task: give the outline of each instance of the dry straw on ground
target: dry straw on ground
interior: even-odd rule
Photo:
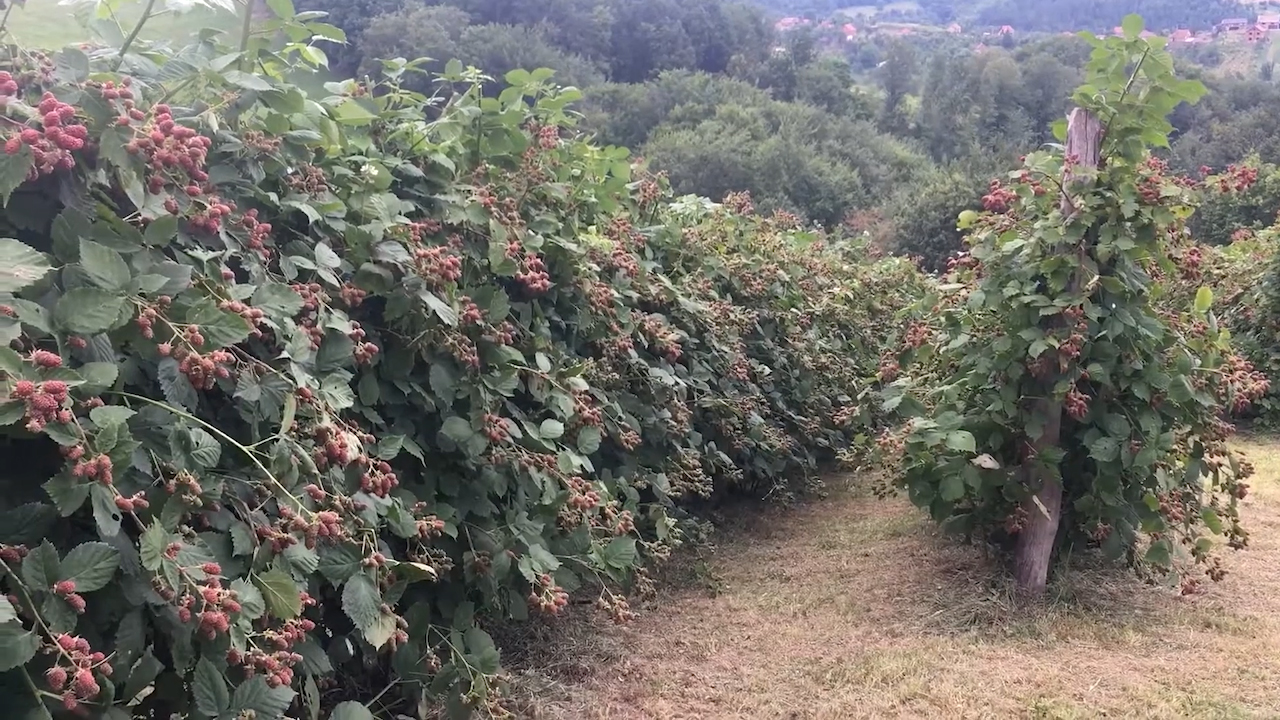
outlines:
[[[1259,469],[1244,515],[1253,534],[1249,550],[1227,555],[1228,579],[1191,598],[1143,585],[1124,572],[1076,563],[1052,588],[1052,601],[1038,608],[1019,607],[980,552],[935,538],[931,526],[903,501],[880,501],[853,493],[790,510],[748,517],[719,537],[719,548],[699,582],[686,582],[645,608],[642,618],[621,630],[572,621],[542,629],[557,652],[516,672],[526,718],[616,720],[922,718],[1280,718],[1280,441],[1253,438],[1240,441]]]

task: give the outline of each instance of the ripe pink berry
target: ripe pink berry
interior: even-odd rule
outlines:
[[[51,689],[56,692],[60,692],[65,686],[68,678],[66,670],[59,666],[55,666],[46,671],[45,676],[48,683]]]
[[[73,580],[67,579],[56,582],[53,587],[55,593],[62,595],[68,595],[75,592],[76,588],[76,584]]]

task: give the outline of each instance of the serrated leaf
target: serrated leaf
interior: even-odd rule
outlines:
[[[329,582],[337,586],[347,581],[361,569],[361,563],[364,557],[358,548],[348,543],[342,543],[334,545],[321,545],[318,552],[319,558],[317,569]]]
[[[157,378],[166,400],[170,403],[189,410],[195,410],[199,402],[197,391],[180,369],[179,362],[168,356],[160,361],[157,372]]]
[[[231,583],[231,590],[235,591],[241,606],[241,614],[251,619],[259,619],[266,611],[265,600],[258,588],[252,584],[242,579],[237,579]]]
[[[33,154],[30,147],[23,144],[15,154],[0,153],[0,205],[7,206],[13,191],[25,183],[34,164]]]
[[[75,583],[77,592],[92,592],[106,586],[114,576],[119,566],[119,553],[114,547],[100,542],[90,542],[77,545],[62,559],[59,576],[63,580],[70,580]]]
[[[216,666],[206,658],[202,658],[197,662],[192,681],[191,690],[198,711],[207,717],[214,718],[219,717],[230,708],[231,699],[226,680]]]
[[[0,624],[0,672],[5,672],[23,666],[28,662],[33,659],[40,644],[39,639],[33,632],[27,631],[17,624],[11,623]],[[1,600],[7,604],[8,600]]]
[[[367,575],[362,573],[354,576],[346,583],[343,589],[342,604],[343,610],[365,637],[368,642],[378,649],[390,637],[381,637],[385,629],[383,625],[384,620],[391,620],[394,631],[394,621],[388,616],[384,616],[381,610],[383,599],[374,581]]]
[[[85,274],[95,285],[114,294],[124,294],[130,286],[132,276],[128,266],[119,252],[91,240],[81,238],[79,246],[79,263]]]
[[[608,566],[621,570],[627,569],[635,565],[637,555],[636,540],[631,537],[615,537],[601,551],[601,557]]]
[[[441,429],[441,433],[459,445],[461,445],[471,438],[474,433],[469,422],[463,418],[455,416],[446,419],[443,424]]]
[[[0,293],[15,293],[35,283],[45,277],[52,268],[46,256],[22,242],[9,238],[0,238]],[[6,162],[0,158],[0,163]],[[2,176],[4,170],[0,170]]]
[[[449,326],[456,326],[458,322],[458,316],[456,310],[437,295],[427,290],[423,290],[417,294],[441,321]]]
[[[28,503],[0,513],[0,544],[13,545],[36,545],[47,535],[58,515],[56,508],[44,503]]]
[[[82,335],[90,335],[110,330],[117,327],[119,318],[125,306],[125,297],[97,288],[82,287],[72,289],[59,298],[54,308],[53,316],[56,326],[69,332]]]
[[[253,576],[254,583],[262,593],[267,607],[273,616],[282,619],[291,619],[296,617],[301,613],[302,605],[301,592],[296,582],[283,571],[277,569],[273,569]]]
[[[1099,462],[1111,462],[1118,459],[1120,448],[1119,443],[1114,437],[1108,436],[1100,436],[1089,445],[1090,456]]]
[[[599,428],[592,426],[585,426],[579,430],[577,437],[577,447],[579,452],[584,455],[590,455],[594,453],[599,449],[602,439],[602,435]]]
[[[179,217],[166,213],[155,218],[148,224],[143,234],[143,241],[148,245],[158,247],[166,246],[177,236],[179,228]]]
[[[19,619],[16,609],[11,601],[6,597],[0,597],[0,625]]]
[[[252,297],[251,304],[265,312],[268,316],[279,319],[295,317],[303,306],[303,299],[299,294],[286,285],[278,283],[264,283],[257,288]]]
[[[22,561],[22,578],[28,586],[36,589],[49,590],[59,578],[60,564],[58,552],[48,540],[44,540],[40,545],[32,549]]]
[[[165,551],[171,540],[171,534],[157,521],[153,521],[142,534],[139,542],[141,562],[145,569],[154,572],[160,569],[165,556]]]
[[[335,706],[330,716],[329,720],[374,720],[373,714],[361,703],[353,701],[346,701]]]
[[[333,269],[339,268],[341,264],[341,258],[327,245],[323,243],[317,243],[314,250],[316,262],[322,267]]]
[[[90,488],[90,493],[95,521],[101,536],[109,538],[118,535],[120,531],[122,518],[122,512],[115,504],[116,496],[109,486],[95,484]]]
[[[119,374],[119,367],[116,363],[104,362],[91,362],[77,369],[84,382],[80,389],[85,395],[97,395],[110,388],[115,384]]]
[[[539,428],[539,432],[544,439],[553,440],[560,438],[564,432],[564,426],[562,422],[553,419],[549,419],[542,422]]]
[[[157,660],[149,648],[144,655],[132,666],[121,699],[127,702],[134,699],[155,681],[161,671],[165,669],[164,664]]]
[[[231,710],[238,713],[248,710],[254,711],[257,720],[276,720],[282,716],[292,703],[296,693],[287,685],[271,688],[263,675],[258,675],[242,683],[236,688],[231,703]]]
[[[1170,566],[1172,558],[1169,544],[1164,540],[1157,540],[1150,545],[1145,557],[1147,562],[1157,566],[1164,567]]]
[[[969,431],[957,430],[947,434],[945,440],[946,445],[949,449],[960,452],[976,452],[976,441],[973,435]]]
[[[963,477],[956,473],[948,473],[941,478],[939,486],[939,495],[945,501],[950,502],[954,502],[965,496],[965,485]]]
[[[222,447],[216,439],[206,431],[199,427],[190,428],[175,424],[169,436],[170,450],[180,469],[196,471],[215,467],[220,459]]]
[[[137,411],[121,406],[101,406],[93,408],[90,412],[90,418],[94,423],[100,427],[119,425],[126,423],[128,419],[135,415]]]
[[[1212,289],[1206,286],[1202,286],[1197,291],[1194,302],[1194,308],[1196,313],[1203,314],[1209,310],[1213,302],[1213,294]]]

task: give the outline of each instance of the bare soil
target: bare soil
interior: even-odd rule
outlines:
[[[1192,597],[1141,583],[1128,572],[1076,558],[1055,578],[1048,603],[1019,607],[996,565],[979,550],[937,537],[928,521],[902,500],[877,500],[851,489],[823,501],[739,517],[717,536],[717,551],[681,564],[688,576],[643,606],[640,619],[619,628],[583,613],[542,629],[529,643],[539,648],[535,664],[518,667],[515,677],[523,718],[613,720],[929,718],[1280,718],[1280,440],[1248,438],[1238,442],[1259,468],[1244,513],[1253,538],[1247,551],[1226,552],[1227,579]]]

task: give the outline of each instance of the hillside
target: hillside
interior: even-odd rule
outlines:
[[[785,15],[828,16],[842,11],[873,16],[880,21],[910,21],[936,24],[956,21],[984,26],[1010,25],[1022,31],[1047,32],[1077,31],[1082,29],[1105,30],[1118,25],[1124,16],[1133,13],[1142,15],[1150,28],[1160,30],[1181,27],[1208,29],[1224,18],[1250,14],[1241,4],[1227,0],[1201,0],[1191,3],[1180,0],[980,0],[976,2],[961,0],[921,0],[912,4],[887,0],[756,0],[759,4],[774,12]]]

